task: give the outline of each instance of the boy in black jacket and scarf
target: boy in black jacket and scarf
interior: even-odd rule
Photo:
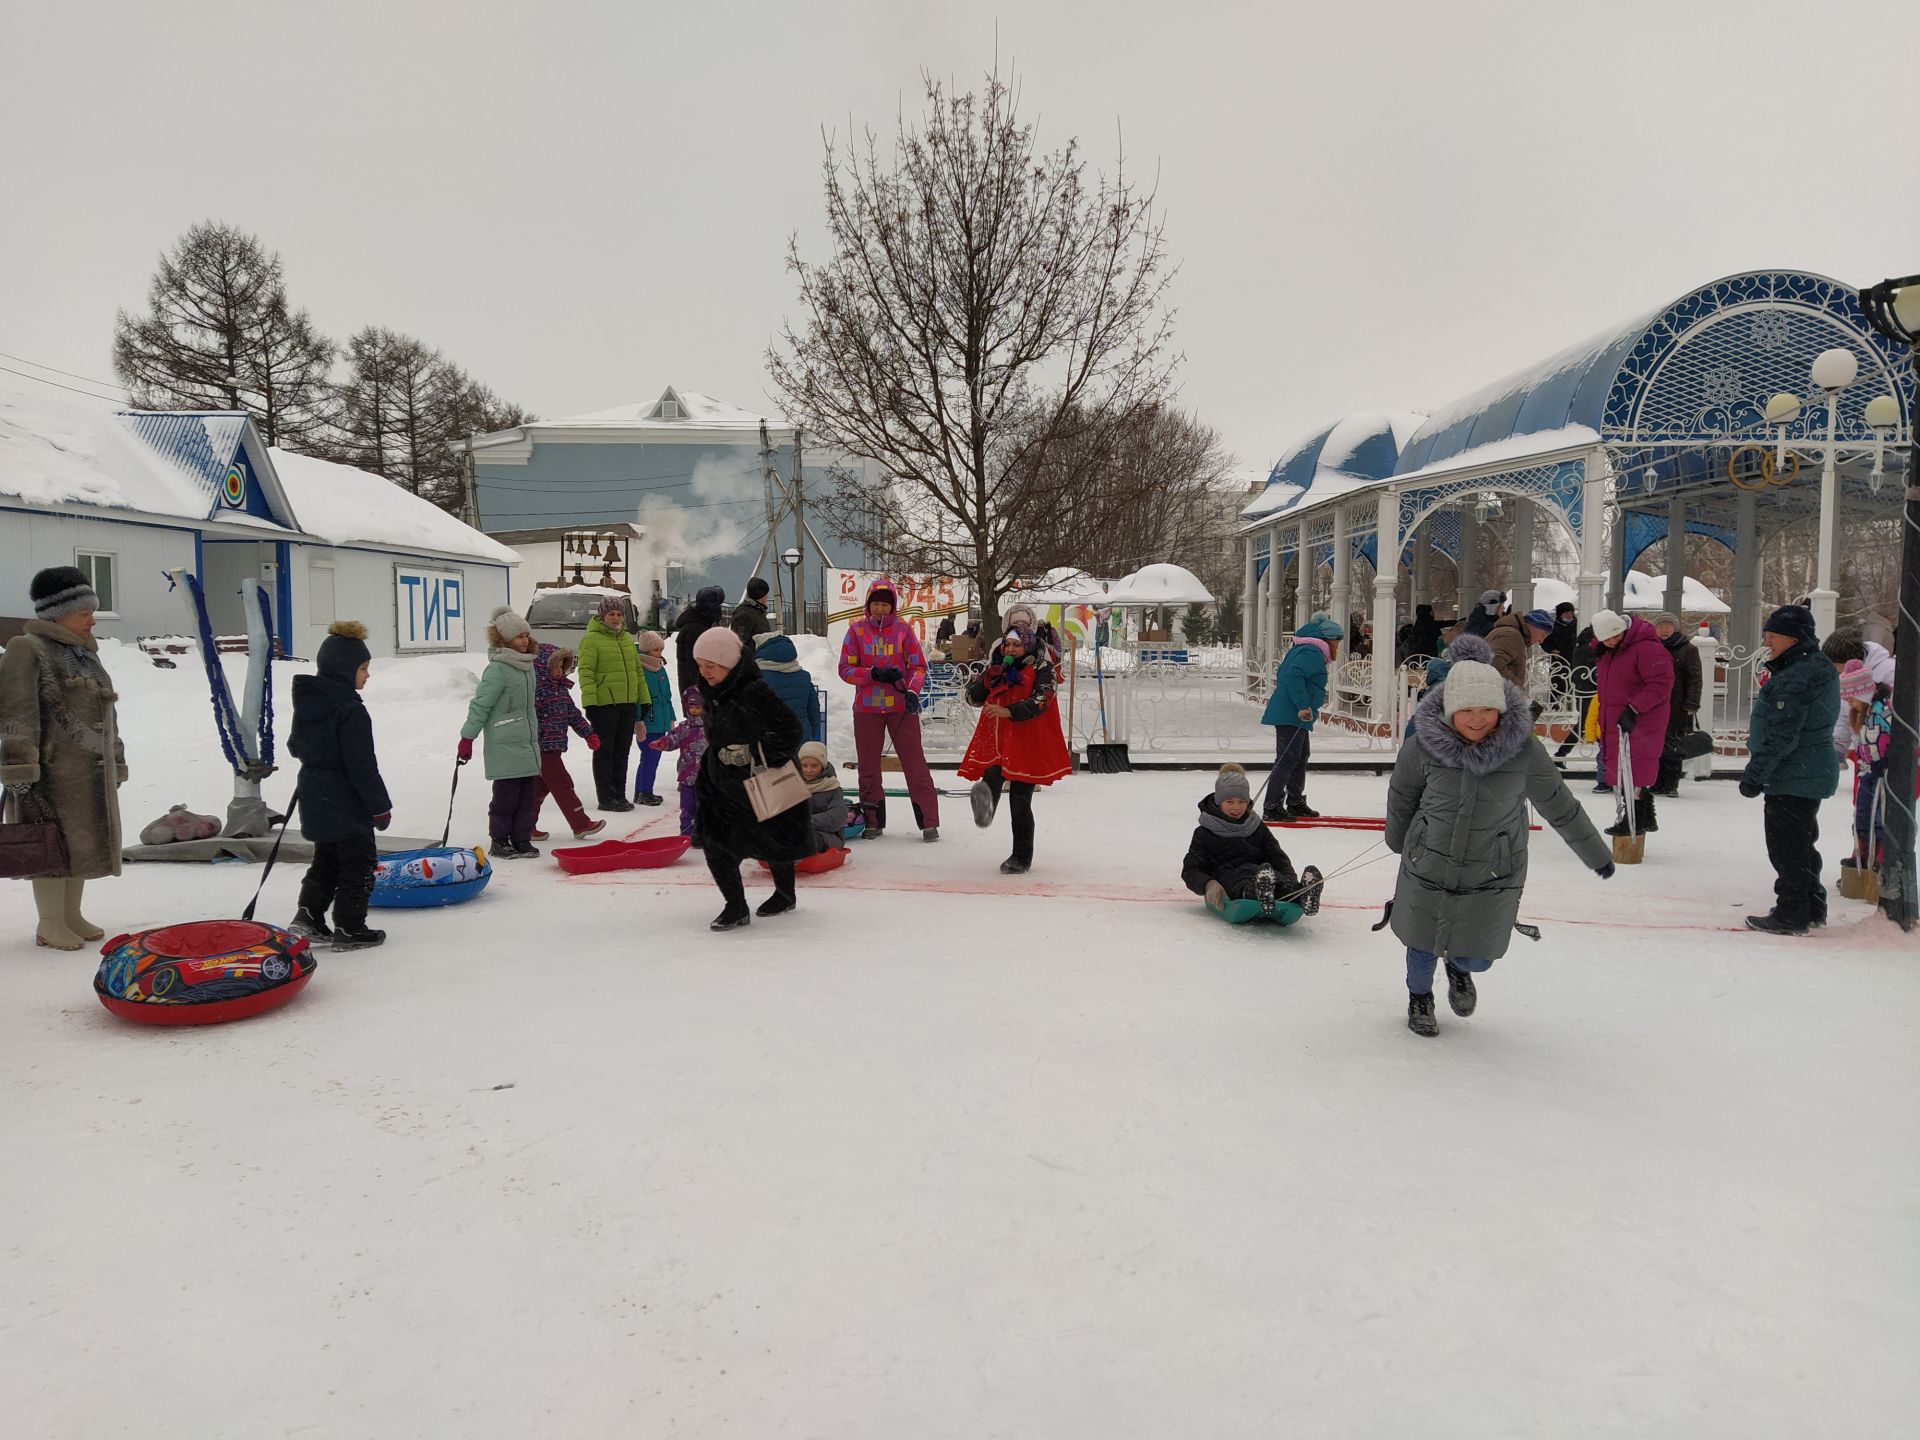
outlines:
[[[288,928],[310,939],[331,939],[336,950],[381,945],[386,933],[365,925],[377,860],[374,830],[385,829],[391,818],[391,802],[378,769],[370,717],[358,693],[367,684],[371,666],[365,626],[353,621],[335,622],[318,651],[316,676],[296,676],[292,682],[293,723],[287,749],[302,762],[297,784],[302,835],[314,843],[314,859],[302,882],[297,913]],[[325,919],[332,908],[333,928]]]
[[[1297,901],[1308,915],[1318,911],[1322,887],[1321,873],[1310,864],[1296,877],[1293,865],[1264,821],[1252,808],[1250,786],[1243,767],[1229,762],[1220,769],[1212,794],[1199,801],[1200,817],[1182,867],[1182,882],[1217,912],[1231,899],[1256,899],[1270,912],[1276,899]]]

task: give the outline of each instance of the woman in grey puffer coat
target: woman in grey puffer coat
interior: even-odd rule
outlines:
[[[1402,861],[1389,916],[1394,935],[1407,945],[1408,1027],[1424,1037],[1438,1034],[1431,986],[1437,959],[1445,957],[1450,1007],[1459,1016],[1472,1015],[1477,999],[1472,973],[1486,970],[1507,949],[1527,874],[1528,800],[1585,864],[1607,879],[1614,871],[1610,850],[1565,785],[1545,749],[1534,740],[1529,698],[1486,663],[1461,659],[1419,705],[1391,777],[1384,842]]]

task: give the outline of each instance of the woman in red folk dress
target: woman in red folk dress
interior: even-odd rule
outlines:
[[[968,702],[982,707],[976,730],[958,771],[962,779],[975,780],[971,797],[975,823],[982,828],[991,825],[1003,787],[1009,789],[1014,851],[999,868],[1006,874],[1023,874],[1031,868],[1034,841],[1033,792],[1070,772],[1071,763],[1055,701],[1055,674],[1046,650],[1036,651],[1031,633],[1015,626],[1004,633],[997,659],[967,688]]]

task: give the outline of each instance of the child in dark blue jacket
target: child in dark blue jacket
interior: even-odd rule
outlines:
[[[366,920],[378,857],[374,832],[390,823],[392,806],[377,764],[370,717],[358,693],[367,684],[371,665],[364,624],[343,620],[332,625],[317,654],[317,674],[293,678],[293,722],[287,748],[301,763],[297,784],[302,835],[314,843],[314,857],[301,885],[298,910],[288,929],[311,939],[331,939],[336,950],[363,948],[383,943],[385,932],[367,928]],[[326,917],[330,907],[334,918],[330,929]]]

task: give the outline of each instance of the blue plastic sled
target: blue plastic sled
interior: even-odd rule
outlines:
[[[477,896],[491,880],[494,868],[482,848],[439,846],[380,856],[369,906],[377,908],[424,908],[460,904]]]
[[[1208,905],[1209,912],[1232,925],[1266,924],[1278,927],[1292,926],[1306,913],[1299,903],[1282,900],[1276,901],[1271,913],[1263,912],[1260,903],[1253,899],[1229,899],[1221,910],[1215,911]]]

